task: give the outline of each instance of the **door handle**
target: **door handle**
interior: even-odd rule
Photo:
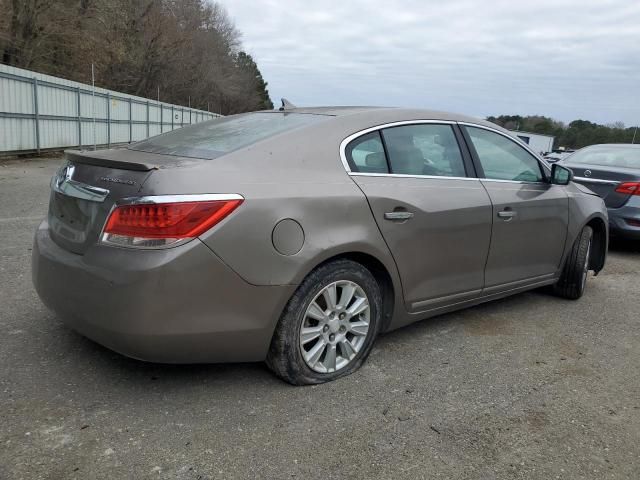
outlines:
[[[498,217],[504,219],[505,221],[509,221],[513,219],[513,218],[517,216],[517,213],[511,210],[504,210],[497,213]]]
[[[388,212],[384,213],[384,217],[386,220],[395,221],[405,221],[411,219],[414,215],[414,213],[406,211],[394,211],[392,212]]]

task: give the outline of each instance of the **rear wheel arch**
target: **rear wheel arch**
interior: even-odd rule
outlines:
[[[339,260],[345,259],[353,261],[360,264],[369,270],[376,280],[381,290],[383,311],[381,331],[385,331],[391,323],[395,309],[395,299],[396,289],[391,274],[385,265],[379,259],[372,255],[367,253],[355,251],[350,251],[337,254],[325,259],[313,266],[305,276],[306,277],[323,265]]]

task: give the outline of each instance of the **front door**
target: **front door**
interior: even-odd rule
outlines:
[[[485,275],[486,288],[529,280],[541,280],[552,276],[558,271],[564,250],[568,226],[568,197],[563,186],[549,184],[539,161],[520,145],[506,136],[483,128],[467,126],[466,130],[482,181],[493,203],[493,226],[491,244]]]
[[[351,142],[345,152],[352,171],[352,177],[367,196],[373,214],[394,258],[400,274],[407,309],[413,312],[422,311],[479,296],[484,285],[484,269],[489,249],[492,211],[488,194],[478,179],[467,177],[467,171],[470,167],[470,158],[463,157],[455,133],[455,126],[444,124],[422,123],[392,127],[370,133]]]

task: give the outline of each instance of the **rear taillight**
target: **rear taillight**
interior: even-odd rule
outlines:
[[[243,202],[241,195],[179,195],[177,196],[165,196],[143,197],[131,200],[117,206],[111,211],[104,228],[101,240],[105,243],[116,245],[143,248],[159,248],[185,242],[202,234],[225,218]]]
[[[615,191],[619,193],[630,195],[640,195],[640,182],[624,182],[619,184]]]

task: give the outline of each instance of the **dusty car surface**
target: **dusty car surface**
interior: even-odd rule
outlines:
[[[36,231],[32,279],[41,298],[69,326],[109,348],[138,359],[171,363],[266,361],[277,375],[294,384],[321,383],[353,372],[366,359],[378,334],[425,318],[538,287],[551,286],[557,294],[574,300],[584,293],[588,269],[598,273],[604,266],[608,239],[607,210],[599,196],[572,181],[572,172],[558,165],[551,167],[502,129],[483,120],[435,111],[386,108],[327,107],[251,113],[223,118],[157,136],[122,149],[67,152],[67,162],[53,179],[49,214]]]

